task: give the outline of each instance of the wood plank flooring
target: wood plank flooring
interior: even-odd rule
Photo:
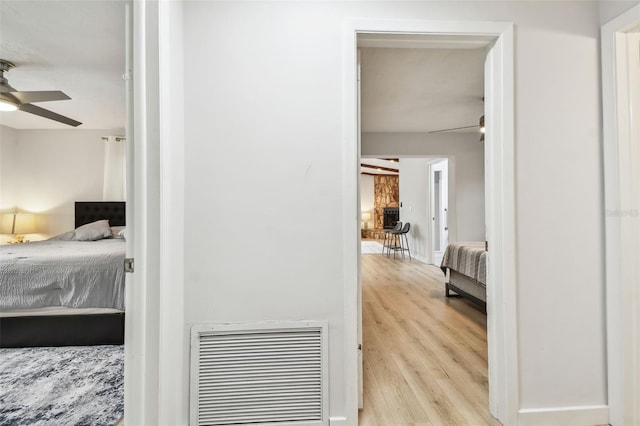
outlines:
[[[492,418],[488,410],[487,346],[486,337],[486,315],[462,298],[445,298],[444,293],[444,276],[439,268],[406,258],[394,260],[384,255],[362,255],[363,301],[364,408],[360,411],[359,424],[363,426],[420,425],[500,425],[498,421]]]

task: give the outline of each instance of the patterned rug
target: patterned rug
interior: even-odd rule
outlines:
[[[60,347],[0,349],[0,425],[70,425],[113,426],[124,413],[124,346],[86,346],[84,347]]]

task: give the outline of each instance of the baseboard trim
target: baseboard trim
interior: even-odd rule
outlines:
[[[566,407],[535,409],[521,409],[519,412],[519,426],[551,426],[555,425],[562,426],[584,426],[605,425],[609,423],[609,407],[605,405],[600,405],[596,406],[586,406]]]
[[[416,256],[412,254],[412,258],[426,264],[430,264],[425,257],[420,256]]]
[[[347,425],[347,421],[346,417],[330,417],[329,421],[329,425],[332,426],[345,426]]]

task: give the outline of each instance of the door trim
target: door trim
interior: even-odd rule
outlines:
[[[429,237],[430,263],[435,265],[439,265],[445,250],[441,244],[439,245],[441,250],[436,251],[434,248],[436,240],[436,228],[434,218],[436,215],[435,207],[436,195],[434,191],[434,176],[436,171],[445,172],[446,176],[445,181],[447,185],[447,212],[450,213],[449,204],[449,199],[451,195],[449,192],[450,183],[449,182],[449,158],[442,158],[430,163],[428,167],[429,179],[428,186],[429,200],[430,233]],[[450,220],[447,214],[447,228],[449,228]],[[436,259],[436,253],[438,253],[439,259]],[[450,241],[449,236],[446,241]]]
[[[346,416],[348,424],[357,424],[358,412],[358,333],[361,326],[358,322],[358,288],[361,281],[359,251],[359,160],[357,90],[357,35],[361,33],[412,33],[461,35],[471,37],[482,35],[496,37],[493,48],[494,55],[489,78],[494,84],[489,90],[487,99],[497,98],[486,106],[494,118],[493,129],[488,128],[485,143],[492,147],[487,150],[491,191],[488,203],[486,219],[491,252],[488,258],[488,279],[495,284],[488,297],[490,301],[488,315],[490,412],[504,424],[517,424],[519,403],[515,236],[514,150],[514,85],[513,24],[490,22],[448,22],[413,20],[386,20],[346,19],[343,59],[344,150],[343,155],[343,215],[345,355]]]
[[[136,261],[136,272],[128,275],[126,290],[125,359],[125,425],[184,424],[188,423],[188,362],[184,353],[189,344],[184,329],[184,272],[184,205],[183,201],[184,153],[182,46],[182,2],[159,2],[143,0],[130,2],[133,48],[130,53],[133,65],[133,93],[132,112],[128,113],[127,135],[134,150],[127,160],[133,162],[134,174],[132,181],[134,191],[128,194],[132,209],[127,208],[127,223],[133,225],[134,238],[131,249]]]
[[[640,326],[637,316],[639,301],[634,289],[640,277],[637,267],[638,255],[640,247],[636,241],[640,217],[638,210],[640,206],[640,198],[635,191],[638,165],[633,153],[638,154],[640,148],[625,129],[619,127],[620,120],[631,120],[631,112],[628,103],[618,97],[618,87],[622,84],[621,93],[629,93],[624,87],[627,83],[624,78],[618,81],[617,50],[624,41],[621,37],[628,32],[640,32],[640,4],[602,26],[601,38],[603,117],[603,146],[605,210],[605,241],[607,352],[607,363],[609,423],[613,425],[636,424],[640,419],[640,406],[637,401],[639,389],[637,381],[640,367],[637,358],[639,352],[640,334],[632,328]]]

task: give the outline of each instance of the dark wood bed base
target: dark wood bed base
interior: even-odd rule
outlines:
[[[477,305],[482,309],[482,311],[486,313],[486,302],[460,289],[449,282],[445,282],[445,293],[446,297],[453,297],[460,296],[465,298]],[[450,294],[450,290],[456,293],[457,294]]]
[[[115,313],[111,314],[75,315],[4,317],[0,319],[0,347],[5,348],[25,347],[78,346],[101,345],[119,345],[124,343],[124,313]]]
[[[120,313],[106,314],[35,316],[0,317],[0,347],[76,346],[101,345],[118,345],[124,343],[124,329],[125,313]],[[125,226],[126,210],[125,202],[75,202],[75,228],[97,220],[108,219],[111,226]]]

